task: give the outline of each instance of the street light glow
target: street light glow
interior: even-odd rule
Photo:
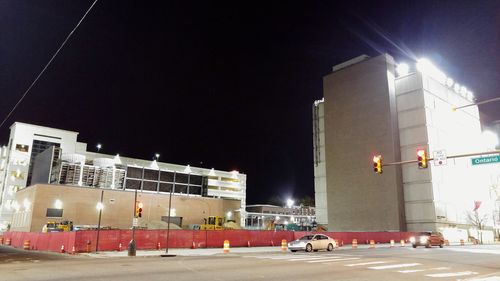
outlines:
[[[399,63],[401,64],[398,64],[396,68],[396,73],[397,71],[398,76],[402,76],[408,74],[409,72],[409,68],[408,64],[404,63]]]
[[[57,199],[56,200],[54,204],[54,207],[57,209],[62,209],[63,204],[61,200]]]
[[[288,200],[287,198],[287,203],[286,203],[289,209],[290,208],[294,205],[294,199],[293,201],[290,197]]]
[[[98,202],[96,205],[96,209],[100,211],[101,210],[105,207],[104,206],[102,202]]]

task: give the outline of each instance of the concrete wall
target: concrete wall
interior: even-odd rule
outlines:
[[[373,172],[372,156],[381,153],[384,162],[400,161],[400,153],[394,83],[394,61],[389,55],[382,55],[343,68],[324,77],[325,142],[328,212],[328,227],[330,231],[385,231],[389,230],[402,231],[406,228],[405,222],[401,170],[399,166],[384,167],[382,176]]]
[[[76,225],[98,225],[98,212],[95,205],[100,201],[101,191],[104,190],[103,199],[104,208],[102,212],[101,226],[108,226],[123,229],[131,228],[134,211],[134,192],[128,191],[111,190],[55,185],[35,185],[17,192],[16,200],[21,207],[14,214],[11,230],[16,231],[31,231],[38,232],[42,230],[43,225],[52,220],[58,221],[65,220],[70,220]],[[175,216],[183,217],[183,225],[200,224],[204,222],[203,218],[210,216],[224,216],[228,211],[232,211],[235,220],[240,221],[239,212],[234,212],[240,209],[240,200],[215,199],[202,197],[172,195],[172,207],[175,211]],[[138,194],[137,200],[143,202],[142,218],[138,219],[141,226],[147,226],[155,221],[160,221],[162,216],[168,216],[169,194],[160,194],[143,192]],[[59,219],[47,218],[46,214],[47,208],[54,208],[54,203],[57,198],[63,203],[63,217]],[[26,208],[24,202],[30,202],[30,206]]]

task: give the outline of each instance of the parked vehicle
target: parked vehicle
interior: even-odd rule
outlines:
[[[333,251],[337,245],[335,240],[325,235],[321,234],[312,234],[310,235],[306,235],[296,240],[292,241],[288,244],[288,248],[291,252],[295,252],[299,250],[303,250],[307,252],[322,250]]]
[[[415,248],[418,246],[426,246],[424,247],[429,248],[432,246],[438,246],[442,248],[445,242],[443,235],[439,232],[422,232],[417,235],[419,236],[412,237],[411,236],[410,241],[412,244],[413,248]]]

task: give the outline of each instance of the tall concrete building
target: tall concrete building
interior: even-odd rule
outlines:
[[[455,237],[470,235],[470,229],[473,224],[468,217],[472,211],[484,213],[489,218],[486,223],[490,235],[497,231],[500,224],[496,207],[499,198],[491,195],[500,178],[500,169],[494,161],[484,165],[474,164],[474,159],[496,157],[494,144],[484,145],[481,125],[477,105],[455,111],[451,109],[474,102],[472,92],[455,82],[427,60],[419,60],[415,66],[399,65],[396,72],[396,64],[391,56],[385,54],[374,58],[361,56],[333,67],[333,72],[324,77],[324,99],[315,102],[313,106],[316,212],[318,223],[327,225],[332,231],[405,231],[439,230]],[[443,158],[442,163],[429,162],[428,169],[418,169],[416,151],[420,149],[426,149],[429,158],[435,155],[446,155],[454,159]],[[403,162],[403,164],[383,166],[383,174],[374,173],[372,157],[382,155],[384,164]],[[453,156],[491,151],[495,153],[463,157]]]

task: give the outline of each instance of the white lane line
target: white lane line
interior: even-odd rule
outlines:
[[[407,264],[398,264],[388,265],[382,266],[368,267],[370,269],[379,270],[384,269],[388,269],[404,267],[411,267],[421,265],[420,263],[409,263]]]
[[[491,277],[479,278],[468,279],[466,280],[473,281],[498,281],[500,280],[500,276],[489,276]],[[460,280],[462,279],[457,279]]]
[[[464,248],[466,249],[458,248],[446,248],[444,249],[448,251],[465,252],[474,253],[487,254],[491,254],[500,255],[500,250],[492,249],[474,249]]]
[[[339,259],[343,257],[333,257],[329,256],[331,257],[317,257],[301,258],[293,259],[289,259],[289,261],[300,261],[315,260],[326,259],[330,259],[334,258],[335,259]]]
[[[307,262],[309,263],[313,263],[324,262],[325,264],[329,264],[327,263],[332,262],[346,261],[351,260],[358,260],[361,258],[356,258],[352,257],[354,258],[343,258],[327,260],[310,261]]]
[[[425,269],[419,269],[415,270],[406,270],[398,271],[396,272],[403,273],[412,273],[425,271]]]
[[[429,274],[424,276],[431,277],[441,278],[448,277],[464,276],[471,275],[475,275],[479,273],[475,272],[469,271],[466,271],[462,272],[447,273]]]
[[[393,262],[391,261],[375,261],[373,262],[368,262],[352,264],[344,265],[347,266],[351,267],[356,266],[371,265],[378,264],[382,264],[390,262]]]

